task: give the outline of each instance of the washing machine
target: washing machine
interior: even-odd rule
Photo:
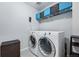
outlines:
[[[34,34],[36,38],[36,46],[33,50],[33,48],[29,48],[31,49],[31,53],[32,51],[34,55],[35,53],[36,56],[43,57],[64,57],[65,53],[64,54],[65,50],[65,46],[64,48],[65,44],[64,33],[63,31],[35,31],[36,34]],[[31,45],[32,47],[32,44]]]
[[[39,38],[38,33],[37,31],[32,31],[29,33],[31,33],[29,37],[28,44],[29,51],[35,56],[38,57],[37,52],[38,48],[37,44],[38,46],[38,38],[39,40],[38,36]]]

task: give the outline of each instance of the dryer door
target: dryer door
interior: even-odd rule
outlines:
[[[46,37],[43,37],[39,39],[39,45],[38,46],[39,50],[43,56],[49,57],[50,56],[54,57],[56,53],[55,45],[54,44],[50,39]]]
[[[32,35],[31,34],[28,44],[29,42],[29,47],[34,49],[36,46],[36,38]]]

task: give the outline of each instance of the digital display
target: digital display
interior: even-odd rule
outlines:
[[[71,8],[72,7],[72,3],[70,2],[62,2],[60,3],[59,4],[59,10],[63,10],[67,8]]]

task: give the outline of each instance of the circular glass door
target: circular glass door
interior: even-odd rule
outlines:
[[[55,56],[56,51],[55,50],[55,46],[52,41],[48,38],[47,37],[43,37],[39,39],[39,46],[38,46],[41,53],[45,56],[50,56],[52,53],[52,56]]]
[[[29,40],[29,44],[31,48],[35,48],[36,44],[36,40],[34,36],[32,35],[31,35]]]

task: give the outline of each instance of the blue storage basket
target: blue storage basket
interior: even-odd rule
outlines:
[[[50,8],[47,8],[44,12],[44,16],[50,16],[51,12],[50,13]]]
[[[62,2],[60,3],[59,4],[59,9],[60,11],[66,9],[70,9],[72,7],[72,3],[70,2]]]

